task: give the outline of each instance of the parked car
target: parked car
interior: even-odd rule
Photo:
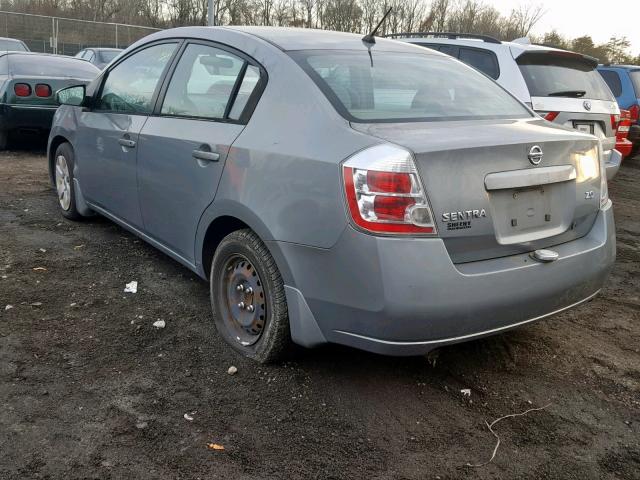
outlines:
[[[360,35],[305,29],[260,27],[184,28],[156,32],[130,47],[91,84],[62,90],[48,145],[50,173],[62,215],[75,220],[96,212],[123,226],[209,281],[215,324],[222,337],[238,352],[262,362],[280,358],[292,342],[311,347],[332,342],[392,355],[421,355],[439,346],[481,337],[533,322],[582,303],[598,293],[613,265],[615,254],[614,223],[599,143],[593,136],[547,123],[490,79],[466,65],[438,52],[383,38],[365,45]]]
[[[88,83],[96,77],[99,71],[96,67],[76,59],[56,55],[22,52],[0,52],[0,150],[5,149],[10,134],[22,130],[48,132],[51,126],[52,118],[58,106],[54,93],[59,89],[83,83]]]
[[[615,151],[616,132],[620,111],[609,88],[596,72],[597,59],[576,53],[545,46],[533,45],[526,39],[520,39],[513,42],[503,42],[491,37],[466,34],[431,32],[395,34],[388,36],[402,41],[434,49],[452,56],[472,66],[493,79],[547,120],[571,128],[593,134],[602,140],[609,180],[614,177],[620,165],[621,155]]]
[[[626,65],[608,65],[599,65],[598,70],[610,88],[616,98],[620,108],[629,111],[631,119],[631,125],[629,135],[628,135],[633,144],[633,154],[640,152],[640,66]]]
[[[4,37],[0,37],[0,52],[14,51],[21,52],[28,52],[30,51],[26,44],[23,41],[16,39]]]
[[[76,58],[80,58],[89,62],[96,66],[97,68],[102,69],[105,67],[119,55],[124,50],[115,48],[86,48],[75,55]]]

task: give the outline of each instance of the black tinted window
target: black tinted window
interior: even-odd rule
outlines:
[[[472,66],[492,78],[496,80],[499,76],[499,70],[497,58],[495,56],[492,52],[460,47],[459,55],[459,59],[465,63]]]
[[[614,71],[608,70],[600,70],[599,72],[611,90],[615,97],[620,97],[622,94],[622,85],[620,77],[618,73]]]
[[[9,62],[11,73],[18,75],[24,75],[48,77],[57,77],[86,79],[90,80],[96,77],[99,72],[94,66],[81,60],[70,57],[21,54],[9,55]]]
[[[102,110],[135,114],[150,114],[153,108],[152,100],[159,81],[176,48],[176,43],[167,43],[149,47],[132,55],[114,67],[109,73],[96,106],[96,110]]]
[[[636,97],[640,98],[640,70],[634,70],[636,71],[631,71],[629,74],[632,82],[634,86]]]
[[[533,97],[546,97],[551,96],[608,100],[615,100],[600,74],[595,69],[595,65],[577,55],[568,53],[531,53],[520,56],[517,61],[530,93]]]

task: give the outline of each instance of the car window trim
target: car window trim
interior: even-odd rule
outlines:
[[[100,80],[100,84],[91,100],[91,104],[89,111],[95,113],[132,115],[139,116],[150,116],[153,112],[160,92],[160,88],[163,84],[165,78],[170,67],[184,44],[184,39],[180,38],[169,38],[147,43],[140,46],[122,58],[119,59],[117,63],[110,65],[109,69],[103,74]],[[132,56],[148,48],[163,44],[171,44],[173,43],[177,44],[171,58],[165,67],[159,79],[151,99],[151,104],[152,108],[150,113],[136,112],[126,112],[111,110],[95,110],[96,103],[102,94],[104,86],[112,70],[116,68],[123,62]]]
[[[251,117],[268,81],[268,75],[266,69],[252,57],[238,49],[223,43],[195,38],[183,38],[183,43],[171,63],[170,69],[166,73],[164,78],[154,106],[153,112],[150,116],[159,117],[174,118],[223,123],[246,125]],[[240,71],[225,110],[224,118],[216,118],[182,115],[172,115],[161,112],[168,88],[178,64],[189,44],[202,45],[218,49],[232,54],[245,61]],[[249,64],[259,69],[260,77],[238,120],[228,118],[236,99],[240,87]]]
[[[456,58],[466,64],[474,68],[484,74],[488,77],[495,81],[500,78],[501,73],[500,66],[497,56],[492,50],[464,45],[458,46]],[[475,51],[480,51],[478,52],[489,54],[496,68],[497,73],[497,77],[494,77],[482,71],[470,64],[460,59],[460,56],[463,49]]]

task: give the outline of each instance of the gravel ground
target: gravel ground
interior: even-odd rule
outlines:
[[[299,352],[290,363],[261,367],[236,356],[216,334],[211,320],[207,285],[183,267],[104,218],[78,223],[67,221],[57,214],[55,197],[48,183],[43,146],[24,146],[0,156],[0,479],[105,479],[312,479],[546,478],[555,479],[640,479],[640,159],[627,161],[610,187],[617,220],[618,262],[607,286],[597,299],[554,318],[503,335],[442,349],[431,358],[387,358],[335,346]],[[494,461],[473,469],[464,465],[489,460],[495,441],[484,421],[542,406],[543,410],[501,421],[494,427],[502,442]],[[137,279],[138,293],[123,294],[124,285]],[[160,318],[167,323],[163,330],[151,325]],[[233,364],[239,371],[233,376],[226,371]],[[208,448],[211,443],[224,446],[224,451]]]

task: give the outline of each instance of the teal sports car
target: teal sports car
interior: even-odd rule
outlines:
[[[55,94],[58,90],[72,85],[87,84],[99,74],[100,70],[88,62],[75,58],[46,54],[12,51],[14,52],[0,52],[0,150],[5,150],[9,137],[21,131],[26,131],[47,134],[51,127],[53,116],[57,108]]]

